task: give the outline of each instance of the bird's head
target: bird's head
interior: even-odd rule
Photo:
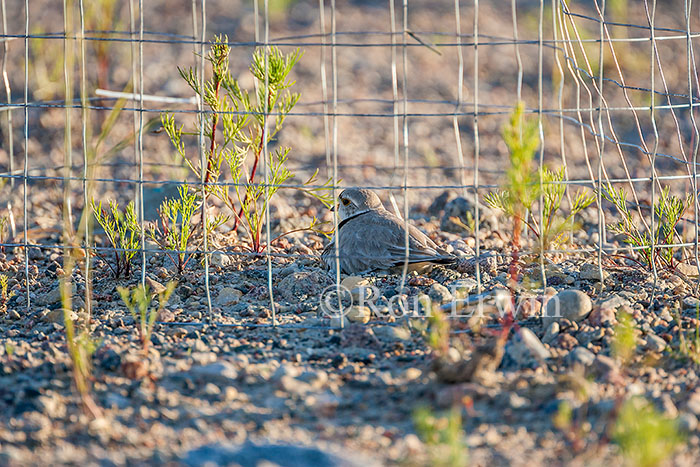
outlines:
[[[337,206],[338,214],[341,221],[361,212],[372,210],[382,209],[383,205],[377,194],[372,191],[367,189],[349,188],[340,193],[339,198],[339,202]]]

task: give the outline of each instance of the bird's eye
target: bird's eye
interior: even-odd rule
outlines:
[[[350,200],[348,199],[343,199],[341,200],[343,204],[344,205],[346,206],[350,204]]]

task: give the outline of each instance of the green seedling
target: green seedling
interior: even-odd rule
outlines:
[[[133,288],[118,287],[118,291],[128,310],[137,325],[138,335],[144,354],[148,354],[151,337],[158,313],[163,310],[170,296],[175,289],[176,283],[171,281],[167,284],[166,289],[162,292],[158,293],[158,307],[151,307],[151,302],[153,297],[149,289],[148,285],[140,285]]]
[[[13,291],[8,293],[8,284],[9,280],[7,275],[3,274],[0,274],[0,311],[5,312],[7,311],[7,305],[9,300],[16,293]]]
[[[659,198],[654,204],[654,211],[655,219],[653,236],[650,232],[650,227],[640,228],[628,207],[627,196],[623,188],[616,189],[610,184],[602,191],[602,196],[613,204],[620,216],[621,220],[608,226],[611,231],[623,236],[625,242],[635,248],[641,256],[641,266],[652,269],[653,265],[673,270],[678,265],[674,254],[679,250],[675,247],[671,247],[680,237],[676,228],[686,210],[692,205],[692,195],[686,195],[685,199],[671,195],[669,187],[664,187],[661,191]]]
[[[97,205],[93,199],[91,206],[94,216],[104,231],[114,251],[114,260],[112,265],[104,256],[99,254],[112,271],[116,278],[126,277],[131,273],[132,261],[140,246],[139,237],[140,228],[138,224],[133,201],[129,202],[124,212],[120,211],[118,203],[112,200],[109,201],[109,210],[104,209],[100,200]]]
[[[250,92],[241,88],[238,81],[232,77],[229,67],[230,49],[227,36],[217,36],[212,43],[206,59],[211,69],[211,78],[200,87],[195,69],[178,69],[181,76],[198,96],[202,98],[212,116],[200,119],[194,131],[188,133],[176,125],[173,114],[163,114],[161,118],[163,126],[176,150],[195,177],[206,182],[204,197],[213,196],[221,200],[233,213],[233,230],[243,225],[246,230],[251,251],[258,253],[266,247],[261,240],[265,216],[272,198],[283,185],[295,176],[287,167],[290,148],[277,148],[266,153],[265,149],[282,129],[285,120],[301,96],[289,90],[295,83],[288,77],[302,54],[298,50],[284,55],[277,47],[254,51],[249,69],[255,81],[254,89]],[[199,157],[194,158],[195,163],[187,157],[182,136],[198,136],[201,129],[206,139],[205,162],[203,167],[198,163]],[[330,180],[320,186],[315,186],[318,170],[308,180],[296,188],[318,199],[330,208],[333,202],[330,195]],[[257,182],[261,177],[258,172],[261,162],[268,167],[268,184]],[[233,185],[220,182],[226,170],[230,175]],[[246,171],[246,162],[252,158],[250,173]]]
[[[613,429],[612,438],[620,447],[624,456],[631,466],[652,467],[660,465],[671,457],[676,447],[684,441],[684,437],[680,433],[676,421],[665,417],[661,414],[646,400],[640,397],[633,397],[623,403]]]
[[[417,433],[427,445],[430,458],[429,465],[438,466],[456,466],[467,465],[468,455],[462,423],[461,410],[453,407],[446,415],[438,416],[430,408],[422,407],[416,410],[413,415],[414,425]]]
[[[519,242],[522,226],[528,228],[541,243],[545,251],[567,241],[569,233],[572,229],[574,217],[594,201],[595,197],[578,191],[573,198],[567,215],[560,214],[566,188],[563,183],[565,176],[564,167],[555,172],[546,168],[534,169],[534,160],[539,144],[538,128],[536,119],[525,119],[523,115],[524,107],[523,103],[519,103],[503,131],[503,138],[509,150],[510,166],[507,170],[505,184],[502,190],[489,193],[485,198],[486,204],[501,211],[514,219],[512,240],[515,247],[519,248]],[[541,197],[543,202],[540,215],[532,214]]]
[[[165,199],[158,210],[159,216],[159,222],[150,226],[147,230],[148,235],[168,256],[177,267],[178,274],[182,274],[193,254],[188,252],[188,246],[196,229],[192,221],[192,217],[197,207],[197,194],[189,191],[187,184],[178,187],[179,197],[174,199]],[[207,232],[210,232],[228,220],[225,216],[220,215],[208,220]]]

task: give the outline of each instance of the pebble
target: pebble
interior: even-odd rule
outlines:
[[[550,352],[544,346],[540,340],[533,331],[527,328],[521,327],[519,331],[516,333],[508,347],[508,353],[518,364],[522,365],[529,364],[533,358],[538,361],[542,361],[550,357]]]
[[[359,323],[364,324],[368,323],[371,317],[371,311],[369,307],[361,306],[351,306],[347,311],[346,316],[348,320],[355,323]]]
[[[222,306],[233,305],[238,304],[243,294],[241,291],[233,287],[223,287],[218,294],[215,302],[217,306]]]
[[[573,349],[569,354],[569,358],[572,363],[577,363],[587,367],[592,365],[595,359],[595,355],[584,347],[578,346]]]
[[[573,321],[582,321],[591,311],[592,307],[592,303],[589,296],[580,290],[572,289],[568,289],[558,293],[547,302],[546,315],[542,318],[551,319],[563,318]]]
[[[226,254],[220,251],[214,251],[210,257],[210,261],[211,265],[216,267],[223,268],[228,267],[231,263],[231,258]]]
[[[686,433],[690,433],[695,431],[698,425],[698,419],[694,414],[690,413],[682,413],[678,418],[678,423],[680,430]]]
[[[579,275],[579,279],[583,280],[596,281],[600,281],[600,273],[598,265],[587,263],[582,265],[580,271]],[[609,277],[609,273],[603,269],[603,279],[607,279]]]
[[[542,339],[544,343],[548,344],[552,342],[560,332],[560,326],[557,321],[553,321],[548,326]]]
[[[666,341],[662,338],[654,334],[648,334],[646,337],[646,344],[644,348],[651,351],[656,352],[663,352],[667,345]]]
[[[191,367],[189,371],[179,373],[177,376],[203,382],[210,382],[222,386],[235,384],[238,377],[238,372],[235,366],[231,363],[225,360],[221,360],[216,362],[203,365],[196,365]]]
[[[64,309],[56,309],[58,310],[53,310],[46,313],[43,317],[43,321],[50,323],[54,323],[62,325],[64,324]],[[78,314],[73,311],[68,311],[68,315],[71,320],[75,322],[78,318]]]
[[[441,284],[436,282],[431,286],[429,290],[428,295],[432,300],[440,304],[448,303],[453,300],[452,294],[448,288]]]
[[[378,326],[372,329],[375,335],[379,338],[383,340],[391,342],[398,341],[406,341],[411,339],[411,332],[408,328],[401,326],[393,326],[384,325]]]

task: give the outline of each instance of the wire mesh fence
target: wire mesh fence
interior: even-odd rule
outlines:
[[[310,190],[333,201],[346,188],[370,188],[382,194],[388,210],[404,220],[406,260],[409,254],[408,222],[415,222],[460,256],[459,273],[474,277],[476,293],[492,287],[515,252],[531,258],[539,273],[537,287],[544,290],[554,265],[564,257],[591,264],[602,281],[606,267],[646,263],[656,282],[660,267],[686,265],[685,276],[697,275],[698,251],[697,153],[699,134],[695,114],[699,84],[694,49],[698,17],[691,2],[603,2],[425,2],[324,2],[285,1],[243,2],[198,1],[174,3],[64,1],[57,3],[2,0],[3,40],[2,165],[4,271],[10,276],[13,308],[54,305],[46,296],[52,289],[74,298],[85,310],[114,299],[115,260],[127,256],[133,264],[117,282],[128,283],[175,279],[181,283],[180,308],[188,308],[169,322],[242,326],[327,326],[324,320],[302,322],[296,316],[327,284],[340,284],[340,251],[335,248],[336,268],[319,274],[319,254],[328,241],[310,226],[317,218],[328,224],[320,230],[337,231],[341,220],[316,197],[298,194]],[[207,82],[216,82],[210,48],[217,34],[230,49],[223,88],[234,94],[240,85],[258,105],[270,93],[274,50],[304,52],[286,83],[301,96],[292,108],[264,106],[212,108]],[[520,211],[489,193],[512,193],[514,158],[503,129],[508,122],[529,129],[535,142],[533,165],[527,167],[531,201]],[[198,195],[186,227],[203,226],[190,243],[166,244],[148,236],[158,221],[161,233],[182,223],[182,211],[164,225],[162,201],[177,199],[185,183]],[[129,242],[109,244],[103,224],[94,221],[92,203],[114,199],[123,207],[132,200],[135,225]],[[223,129],[240,117],[258,122],[257,150],[211,169],[211,158],[236,156],[221,149],[236,139]],[[231,306],[243,295],[269,301],[266,311],[245,317]],[[252,222],[242,214],[249,193],[257,193],[262,207]],[[571,223],[566,215],[576,208],[577,190],[591,197]],[[292,149],[283,166],[296,176],[279,178],[279,157],[285,146]],[[561,209],[564,214],[555,240],[544,235]],[[523,239],[513,244],[509,221],[524,225]],[[398,292],[411,281],[406,262],[398,273]],[[209,235],[202,235],[219,213],[228,218]],[[676,200],[683,205],[677,216],[663,210]],[[261,51],[257,81],[250,58]],[[245,194],[229,203],[216,192]],[[289,293],[298,283],[315,285],[304,291]],[[172,146],[180,124],[189,130]],[[499,207],[511,216],[496,222]],[[280,10],[292,20],[280,21]]]

